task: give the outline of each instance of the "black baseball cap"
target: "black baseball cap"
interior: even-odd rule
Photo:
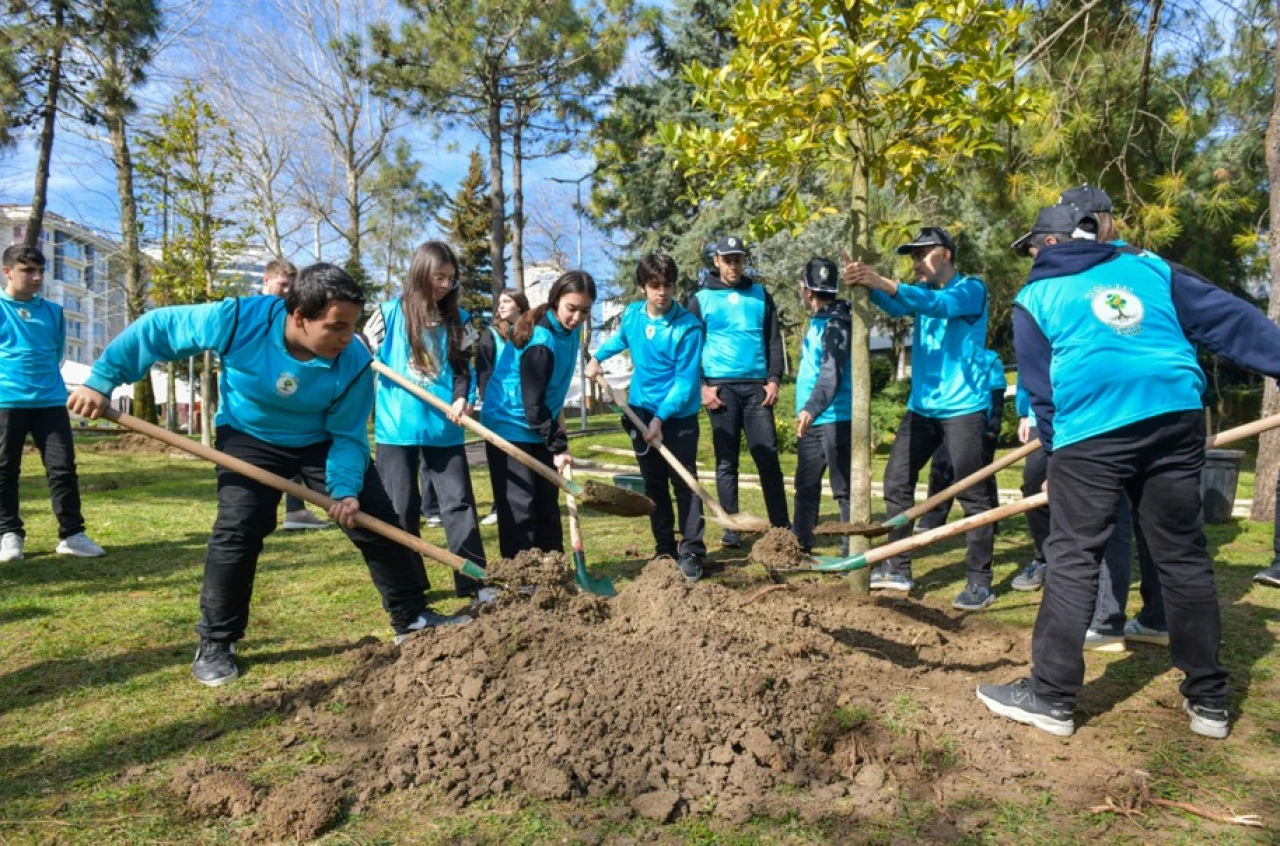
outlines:
[[[1030,242],[1036,234],[1069,233],[1073,235],[1078,231],[1084,236],[1096,238],[1096,235],[1081,230],[1081,223],[1093,224],[1096,230],[1096,223],[1090,213],[1083,212],[1080,208],[1070,203],[1061,203],[1041,209],[1031,230],[1015,241],[1011,246],[1014,251],[1023,256],[1030,256]]]
[[[723,256],[736,254],[745,255],[746,253],[745,243],[742,239],[732,235],[728,235],[721,238],[717,243],[715,247],[715,254]]]
[[[836,263],[829,259],[820,257],[814,257],[805,265],[802,278],[804,286],[809,290],[822,293],[838,293],[839,273]]]
[[[949,250],[954,261],[956,254],[955,243],[951,236],[943,229],[939,227],[926,226],[920,230],[919,234],[909,243],[899,246],[896,251],[898,255],[905,256],[911,254],[916,248],[932,246],[941,246]]]
[[[1060,197],[1059,204],[1071,204],[1086,214],[1099,213],[1105,213],[1110,214],[1113,210],[1112,200],[1106,192],[1097,187],[1086,184],[1064,192]]]

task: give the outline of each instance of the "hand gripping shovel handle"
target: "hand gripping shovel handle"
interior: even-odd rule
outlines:
[[[161,441],[179,450],[207,460],[267,486],[284,492],[328,510],[336,503],[333,499],[222,452],[191,441],[184,437],[127,414],[108,408],[102,416],[128,428]],[[483,569],[449,551],[435,546],[399,528],[357,511],[354,518],[356,525],[399,543],[425,556],[442,563],[474,579],[483,580],[488,577]]]
[[[876,564],[901,553],[908,552],[963,533],[975,528],[1049,504],[1047,491],[937,528],[902,540],[877,547],[863,554],[846,558],[829,560],[814,566],[816,570],[836,572],[858,569]],[[1280,413],[1222,432],[1206,440],[1206,448],[1221,446],[1245,439],[1280,426]]]
[[[584,498],[585,492],[580,485],[565,479],[541,462],[472,418],[463,415],[461,425],[475,433],[568,494]],[[429,391],[388,367],[375,359],[372,363],[372,369],[445,414],[453,413],[451,406]]]
[[[1040,449],[1039,439],[1033,440],[1009,453],[977,471],[882,524],[890,528],[901,527],[931,511],[936,506],[955,497],[959,493],[982,481]]]

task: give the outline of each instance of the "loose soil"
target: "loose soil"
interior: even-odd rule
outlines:
[[[135,432],[126,432],[116,436],[105,438],[88,448],[97,453],[154,454],[165,454],[176,451],[173,447],[154,438]]]
[[[642,517],[650,515],[654,509],[654,503],[646,496],[626,489],[592,480],[587,480],[582,485],[585,495],[581,501],[581,506],[612,515],[628,517]]]
[[[882,525],[867,523],[854,523],[835,521],[819,523],[814,530],[816,535],[823,536],[827,535],[876,537],[887,534],[891,529]]]
[[[750,561],[769,568],[788,569],[796,569],[807,565],[811,559],[804,552],[798,540],[790,530],[782,528],[772,528],[752,545],[749,555]]]
[[[252,762],[239,773],[197,762],[174,776],[173,788],[194,815],[233,816],[259,812],[259,839],[309,838],[323,831],[345,803],[355,813],[386,792],[418,788],[458,806],[512,792],[550,801],[613,798],[615,810],[664,823],[687,814],[712,814],[738,824],[754,815],[799,814],[804,820],[894,817],[908,800],[946,806],[965,796],[974,815],[1003,800],[1023,801],[1051,786],[1058,801],[1083,808],[1101,800],[1103,787],[1117,772],[1089,742],[1066,743],[991,715],[973,697],[978,682],[1011,680],[1026,672],[1030,633],[995,630],[982,620],[898,598],[853,599],[841,579],[805,577],[744,605],[743,594],[712,583],[688,584],[670,559],[656,559],[610,602],[577,592],[570,563],[561,555],[530,552],[488,568],[502,596],[470,625],[424,631],[397,648],[385,643],[361,646],[358,667],[340,682],[285,692],[243,694],[248,703],[283,712],[282,749],[305,737],[324,751],[324,765],[307,767],[289,786],[268,794],[251,787]],[[793,555],[775,531],[755,545],[775,556]],[[950,818],[961,830],[977,822]]]

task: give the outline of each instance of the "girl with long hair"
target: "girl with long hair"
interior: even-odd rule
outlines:
[[[478,338],[466,311],[459,307],[458,262],[449,245],[432,240],[419,246],[411,263],[401,297],[379,305],[363,330],[377,359],[450,404],[451,412],[444,414],[395,383],[380,379],[377,388],[375,429],[377,466],[402,528],[415,535],[420,533],[422,498],[418,475],[421,463],[436,492],[449,550],[483,567],[485,560],[460,421],[470,411],[469,394],[471,379],[470,355]],[[455,589],[459,596],[478,596],[482,584],[455,572]]]
[[[551,287],[547,303],[519,316],[487,382],[481,420],[486,426],[557,471],[572,464],[566,433],[560,416],[580,352],[579,326],[589,315],[596,298],[596,285],[590,274],[574,270],[562,274]],[[563,552],[563,531],[559,510],[559,489],[491,445],[486,448],[498,518],[501,555],[509,558],[529,548]]]

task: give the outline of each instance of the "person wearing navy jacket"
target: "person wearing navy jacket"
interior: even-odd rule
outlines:
[[[376,457],[379,473],[404,531],[419,536],[423,510],[419,474],[420,464],[436,493],[449,550],[483,568],[486,564],[460,419],[470,413],[471,370],[469,356],[478,336],[469,323],[469,314],[458,305],[457,260],[451,248],[442,242],[432,241],[419,245],[411,262],[401,297],[379,304],[362,332],[377,360],[408,378],[451,406],[449,415],[443,413],[389,379],[378,379],[375,410]],[[476,597],[483,585],[455,570],[454,577],[456,595]]]
[[[600,363],[626,350],[631,353],[632,377],[628,390],[630,406],[647,428],[639,432],[625,415],[622,423],[631,435],[648,497],[656,504],[650,520],[655,540],[655,555],[677,558],[678,567],[689,582],[700,579],[706,550],[703,539],[704,527],[701,503],[651,444],[662,443],[695,477],[699,429],[700,388],[699,369],[704,333],[703,326],[693,314],[675,302],[676,264],[670,256],[658,253],[642,256],[636,268],[636,280],[646,299],[630,304],[623,313],[618,331],[599,348],[585,370],[590,379],[603,373]],[[681,539],[677,548],[670,489],[675,489]]]
[[[1280,330],[1258,310],[1190,271],[1139,249],[1096,241],[1096,221],[1070,205],[1053,212],[1062,219],[1053,232],[1033,235],[1037,253],[1029,279],[1016,298],[1013,319],[1018,363],[1044,449],[1051,457],[1048,479],[1051,529],[1046,544],[1048,572],[1033,637],[1032,675],[1009,685],[979,685],[977,697],[994,712],[1062,737],[1074,733],[1074,702],[1084,677],[1082,650],[1096,602],[1101,557],[1114,529],[1122,493],[1128,493],[1163,585],[1173,664],[1186,674],[1181,689],[1193,733],[1220,739],[1229,734],[1227,672],[1219,660],[1220,616],[1213,571],[1203,530],[1200,488],[1206,437],[1201,398],[1206,384],[1193,344],[1271,378],[1280,374]]]
[[[344,270],[328,263],[303,268],[286,297],[247,297],[200,305],[162,308],[147,312],[107,346],[87,381],[66,400],[70,410],[89,418],[101,417],[113,387],[142,379],[156,362],[182,359],[204,351],[218,351],[222,364],[216,445],[219,450],[286,479],[300,474],[312,490],[324,491],[337,501],[328,512],[362,553],[399,641],[427,626],[466,621],[434,614],[426,606],[427,581],[421,558],[400,544],[353,525],[356,511],[393,524],[397,518],[371,460],[366,427],[375,394],[369,354],[363,343],[351,344],[365,299],[358,285]],[[207,547],[197,632],[201,639],[193,666],[193,676],[206,686],[222,686],[238,677],[233,645],[245,635],[257,562],[266,537],[274,530],[281,492],[221,466],[218,470],[218,513]]]
[[[703,287],[687,300],[687,309],[703,322],[707,330],[701,359],[702,403],[708,410],[716,459],[716,485],[720,503],[730,515],[738,512],[738,471],[741,440],[744,434],[749,452],[757,466],[769,521],[774,527],[789,527],[785,487],[779,459],[774,411],[783,369],[783,349],[777,308],[771,295],[758,283],[746,275],[746,249],[742,239],[727,235],[716,244],[713,271],[707,274]],[[737,532],[726,530],[722,537],[722,546],[735,549],[741,542]]]
[[[53,511],[59,526],[58,554],[98,558],[106,553],[85,534],[70,420],[66,407],[67,392],[60,371],[66,345],[66,325],[62,308],[41,296],[45,258],[38,248],[14,244],[4,250],[2,261],[4,285],[0,290],[0,357],[6,362],[0,369],[0,563],[23,559],[25,535],[20,514],[19,485],[23,446],[30,433],[44,463]]]
[[[549,289],[548,302],[519,317],[485,387],[481,423],[557,472],[573,463],[561,414],[579,356],[581,342],[579,328],[590,313],[597,294],[594,279],[586,272],[574,270],[562,274]],[[485,448],[498,516],[500,552],[505,559],[532,548],[563,553],[563,530],[559,507],[559,489],[490,443]]]
[[[839,270],[831,259],[812,258],[804,268],[801,280],[801,300],[812,314],[802,345],[796,385],[797,468],[795,474],[794,533],[805,551],[811,553],[820,504],[822,475],[829,469],[832,492],[839,506],[841,520],[848,521],[850,489],[852,392],[849,366],[850,352],[851,310],[847,301],[837,299]],[[842,547],[843,554],[847,554],[847,538]]]
[[[966,477],[983,467],[991,398],[986,336],[989,313],[987,289],[979,278],[958,273],[955,267],[955,243],[945,229],[929,226],[896,252],[913,257],[913,270],[923,285],[905,285],[879,275],[871,266],[849,260],[844,269],[845,282],[870,288],[871,302],[892,316],[914,315],[912,351],[912,380],[908,411],[898,429],[884,477],[886,511],[895,528],[888,535],[890,542],[909,536],[912,530],[903,513],[912,506],[919,472],[941,444],[946,445],[957,479]],[[967,586],[951,603],[962,610],[981,610],[996,599],[991,587],[994,527],[987,525],[967,532]],[[913,588],[910,554],[900,554],[886,561],[870,575],[870,588],[909,591]],[[967,517],[996,507],[989,485],[974,485],[957,496]]]

